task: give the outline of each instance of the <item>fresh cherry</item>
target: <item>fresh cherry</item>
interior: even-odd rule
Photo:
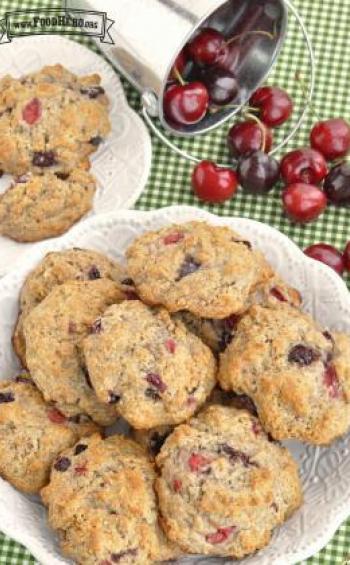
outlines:
[[[284,209],[287,215],[293,220],[297,222],[303,223],[311,221],[317,218],[325,209],[327,205],[327,199],[323,191],[316,186],[303,183],[295,183],[288,186],[284,191],[282,195]]]
[[[227,45],[227,48],[221,51],[218,58],[216,62],[216,66],[222,69],[230,72],[235,74],[238,65],[241,54],[241,50],[237,43],[234,43]]]
[[[192,176],[192,184],[195,194],[201,199],[208,202],[219,203],[231,198],[235,193],[238,186],[238,182],[236,174],[234,171],[228,168],[223,168],[216,166],[212,161],[202,161],[195,166]]]
[[[236,77],[230,72],[219,68],[213,67],[213,68],[202,70],[201,78],[208,90],[210,101],[211,103],[219,106],[228,104],[236,98],[239,91],[239,87]]]
[[[324,263],[336,271],[339,275],[343,274],[345,267],[343,255],[333,246],[325,243],[318,243],[311,246],[304,250],[304,253],[308,256],[323,263]]]
[[[272,147],[273,137],[271,129],[269,128],[261,122],[260,125],[254,121],[248,121],[244,122],[238,123],[231,127],[228,133],[228,146],[233,157],[237,158],[252,151],[263,150],[263,132],[265,132],[265,146],[264,150],[267,154]]]
[[[264,123],[270,127],[276,127],[287,121],[291,115],[293,110],[293,103],[288,93],[280,88],[266,86],[258,89],[251,98],[250,105],[259,109],[260,111],[259,116]]]
[[[265,193],[272,189],[274,185],[278,182],[280,174],[280,167],[278,161],[261,151],[254,151],[244,156],[239,160],[238,167],[238,178],[241,185],[245,191],[254,194],[260,194]]]
[[[328,172],[327,164],[322,154],[314,149],[306,148],[292,151],[285,155],[281,163],[281,175],[286,184],[300,183],[313,184],[317,184],[324,179]]]
[[[220,32],[212,28],[203,28],[190,42],[187,46],[188,53],[195,62],[204,65],[214,65],[227,49],[225,38]]]
[[[164,103],[163,101],[165,116],[171,121],[180,124],[187,125],[199,122],[205,116],[209,102],[209,97],[207,89],[202,83],[198,81],[182,85],[171,85],[166,91],[164,95]]]
[[[170,73],[170,78],[174,80],[178,80],[178,74],[182,74],[184,70],[186,64],[186,60],[185,51],[181,50],[176,58]]]
[[[331,119],[316,123],[311,132],[310,137],[311,146],[322,153],[326,159],[333,160],[345,156],[350,150],[350,124],[343,119],[339,118],[340,119]]]
[[[346,246],[344,252],[343,257],[345,268],[348,271],[350,271],[350,241],[349,241]]]
[[[324,182],[324,189],[330,201],[335,204],[346,205],[350,205],[350,163],[344,162],[331,169]]]

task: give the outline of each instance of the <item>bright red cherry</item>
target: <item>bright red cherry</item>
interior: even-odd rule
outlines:
[[[295,183],[288,186],[284,191],[282,195],[284,210],[289,217],[296,222],[305,223],[316,219],[325,209],[327,205],[327,198],[321,189],[313,185],[302,183]]]
[[[212,28],[202,28],[199,32],[190,42],[187,47],[187,50],[190,56],[196,63],[204,65],[214,65],[227,49],[225,38],[220,32]]]
[[[350,271],[350,241],[349,241],[346,246],[344,252],[343,257],[345,268],[348,271]]]
[[[281,163],[281,175],[286,184],[298,183],[317,184],[323,180],[328,173],[328,169],[326,161],[321,153],[313,149],[307,148],[292,151],[285,155]]]
[[[252,151],[262,150],[263,136],[263,130],[265,133],[265,146],[264,150],[267,154],[272,147],[273,137],[271,129],[262,123],[260,125],[254,121],[247,121],[245,122],[237,123],[231,127],[228,133],[228,146],[233,157],[237,158]]]
[[[350,124],[343,119],[339,118],[340,119],[331,119],[318,122],[313,128],[310,135],[310,141],[313,148],[321,152],[327,160],[333,160],[345,156],[350,150]]]
[[[185,51],[181,50],[176,58],[170,73],[170,78],[174,80],[178,80],[178,76],[177,73],[182,74],[184,70],[186,64],[186,60]]]
[[[276,127],[287,121],[291,115],[293,110],[293,104],[292,100],[286,91],[276,87],[265,86],[258,89],[252,96],[250,101],[250,105],[259,109],[260,113],[259,116],[264,123],[270,127]]]
[[[205,85],[200,82],[194,82],[182,85],[172,85],[165,91],[163,104],[165,116],[171,121],[180,124],[187,125],[199,122],[206,114],[209,102],[209,96]]]
[[[312,245],[303,251],[306,255],[327,265],[336,271],[339,275],[343,274],[345,267],[343,256],[336,248],[331,245],[324,243],[319,243]]]
[[[232,169],[219,167],[210,161],[202,161],[196,165],[193,171],[192,178],[192,184],[195,194],[202,200],[213,203],[220,203],[231,198],[236,192],[238,185],[237,175]]]
[[[41,117],[42,113],[42,104],[38,98],[34,98],[29,101],[23,109],[22,113],[22,117],[25,122],[30,125],[34,125]]]

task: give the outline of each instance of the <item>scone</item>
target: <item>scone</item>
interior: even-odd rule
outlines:
[[[221,356],[218,377],[220,384],[224,389],[246,394],[251,397],[256,406],[261,421],[265,429],[277,440],[294,438],[315,444],[328,444],[346,432],[350,426],[350,336],[324,331],[306,314],[286,304],[275,308],[253,307],[238,323],[233,340]]]
[[[125,269],[120,265],[97,251],[86,249],[73,248],[62,251],[48,253],[33,271],[27,277],[22,288],[20,296],[20,311],[13,338],[13,345],[16,353],[24,367],[26,367],[25,344],[23,333],[23,321],[30,311],[48,295],[54,287],[70,280],[94,280],[99,278],[112,280],[119,284],[128,297],[132,298],[133,289],[131,280],[127,276]]]
[[[51,465],[56,457],[62,450],[75,444],[78,439],[98,431],[97,426],[85,416],[78,419],[69,420],[53,406],[46,403],[28,375],[20,375],[14,380],[0,381],[0,475],[18,489],[27,493],[38,493],[49,481]]]
[[[220,319],[245,311],[251,290],[271,276],[271,269],[259,252],[252,250],[250,243],[244,240],[229,228],[210,225],[203,222],[189,222],[146,233],[136,239],[127,250],[128,271],[142,300],[152,305],[163,305],[171,312],[187,310],[199,317]]]
[[[40,71],[15,79],[8,75],[0,80],[0,169],[7,173],[21,175],[30,171],[41,174],[45,170],[66,173],[88,160],[88,156],[94,152],[110,131],[108,112],[108,100],[100,83],[99,74],[78,77],[59,65],[43,67]]]
[[[92,204],[95,191],[95,181],[90,173],[81,169],[74,169],[71,173],[60,177],[51,172],[46,172],[42,175],[28,175],[17,177],[4,194],[0,195],[0,234],[7,236],[19,242],[33,242],[60,235],[66,231],[92,208]]]
[[[300,505],[302,500],[301,487],[296,464],[287,450],[279,445],[270,441],[255,417],[243,410],[220,406],[212,406],[186,424],[178,426],[165,442],[156,460],[161,475],[156,482],[156,490],[158,494],[162,525],[169,539],[180,546],[185,552],[241,558],[263,547],[269,543],[273,529],[284,522]]]
[[[78,413],[87,413],[97,424],[110,425],[116,418],[114,408],[98,401],[83,362],[81,348],[82,341],[91,330],[91,323],[111,304],[123,299],[123,295],[116,283],[105,278],[92,281],[71,281],[55,287],[47,297],[28,314],[23,325],[26,347],[26,356],[28,368],[35,383],[41,391],[46,400],[55,402],[57,407],[67,416],[73,416]]]
[[[150,307],[137,300],[113,305],[93,323],[91,334],[84,340],[83,349],[86,366],[93,386],[99,399],[103,402],[113,404],[119,413],[129,424],[138,429],[145,429],[163,425],[180,423],[192,415],[205,401],[215,384],[216,362],[209,348],[190,332],[189,333],[181,322],[172,320],[168,312],[162,308]]]
[[[132,430],[132,437],[147,450],[148,454],[153,458],[159,453],[165,441],[174,429],[175,426],[165,425],[150,429],[142,430]],[[237,409],[243,409],[248,411],[255,416],[257,415],[256,409],[250,398],[245,395],[238,395],[230,391],[224,391],[218,387],[215,387],[204,405],[203,409],[215,404],[233,407]]]
[[[224,319],[202,318],[198,317],[187,311],[182,311],[176,314],[185,324],[185,325],[199,337],[216,353],[223,352],[232,339],[236,325],[241,316],[237,315],[231,315]],[[297,308],[301,307],[301,297],[299,292],[282,281],[280,277],[275,275],[252,289],[246,304],[247,308],[254,304],[258,304],[269,307],[273,307],[280,302],[285,302]]]
[[[171,545],[166,539],[158,524],[158,515],[154,490],[155,471],[144,450],[132,440],[116,435],[103,441],[97,434],[62,453],[53,465],[50,484],[42,490],[43,501],[48,507],[50,524],[59,534],[62,551],[75,562],[81,565],[111,564],[115,563],[149,565],[155,562],[170,559],[179,555],[179,550]]]

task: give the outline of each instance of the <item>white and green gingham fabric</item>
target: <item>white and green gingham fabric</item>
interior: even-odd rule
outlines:
[[[252,218],[270,224],[285,233],[303,248],[312,243],[323,241],[330,243],[341,249],[350,238],[350,212],[345,208],[336,208],[332,206],[315,222],[305,226],[293,225],[282,214],[280,193],[281,187],[275,188],[269,195],[257,198],[240,193],[231,201],[223,205],[203,205],[193,196],[190,186],[191,164],[175,155],[157,139],[153,138],[153,165],[146,188],[134,207],[143,211],[175,204],[187,204],[205,207],[214,213]],[[307,145],[311,125],[317,118],[342,117],[350,119],[350,0],[295,0],[295,4],[303,16],[314,45],[317,61],[316,88],[312,113],[290,144],[290,149]],[[307,83],[309,75],[309,66],[307,52],[301,33],[292,15],[290,15],[287,38],[284,48],[268,81],[287,89],[295,101],[295,116],[288,126],[277,131],[276,140],[280,140],[300,114],[305,97],[300,82],[296,80],[296,73],[302,75]],[[190,140],[176,140],[182,148],[204,158],[226,163],[229,159],[225,141],[228,124],[213,133]],[[309,565],[324,564],[350,564],[350,518],[339,529],[333,538],[321,552],[305,562]],[[37,563],[25,548],[0,533],[0,564],[27,565]],[[7,11],[30,8],[53,8],[61,6],[61,0],[0,0],[0,20]],[[124,81],[126,93],[132,107],[139,111],[139,95]],[[93,44],[83,41],[93,48]]]

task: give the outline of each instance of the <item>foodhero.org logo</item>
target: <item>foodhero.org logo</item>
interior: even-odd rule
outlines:
[[[81,35],[99,38],[101,42],[113,44],[113,40],[109,32],[115,21],[107,18],[107,13],[103,12],[62,8],[63,9],[35,9],[21,10],[5,13],[0,21],[0,43],[6,43],[10,42],[17,37],[36,35],[57,34],[62,35]]]

